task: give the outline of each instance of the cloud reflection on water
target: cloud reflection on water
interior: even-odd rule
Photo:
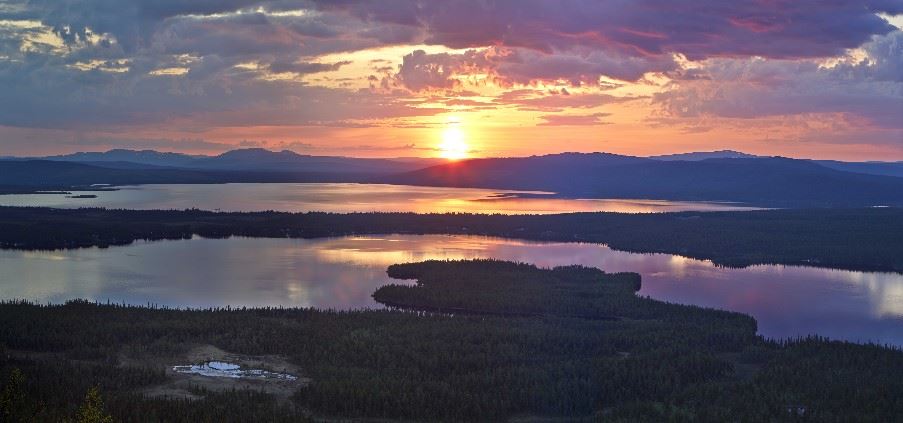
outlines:
[[[614,251],[603,245],[572,243],[543,243],[475,236],[413,235],[390,235],[306,240],[288,239],[232,238],[228,240],[200,239],[137,243],[131,246],[44,252],[0,251],[0,297],[59,302],[76,297],[140,304],[150,303],[181,307],[236,306],[293,306],[347,309],[378,306],[370,296],[376,288],[391,281],[384,272],[389,264],[432,259],[463,259],[487,257],[533,263],[542,266],[577,264],[598,267],[610,272],[635,271],[644,275],[640,294],[667,301],[733,310],[751,314],[758,320],[760,332],[769,337],[787,337],[816,333],[834,338],[862,341],[871,340],[903,345],[903,275],[767,265],[736,269],[721,268],[709,262],[665,254],[640,254]]]

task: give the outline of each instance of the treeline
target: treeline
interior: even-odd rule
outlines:
[[[256,213],[221,213],[196,210],[173,211],[155,210],[150,211],[87,209],[66,210],[42,208],[0,207],[0,248],[51,249],[122,245],[138,240],[182,239],[197,235],[216,238],[233,236],[310,238],[362,234],[472,234],[536,240],[604,243],[616,249],[637,252],[678,254],[699,259],[707,259],[724,266],[744,266],[756,264],[778,264],[807,265],[855,270],[903,271],[903,208],[776,210],[737,212],[695,212],[648,214],[590,213],[547,215],[418,214],[408,213],[353,213],[349,214],[260,212]]]
[[[35,421],[56,421],[73,414],[89,388],[97,385],[110,415],[121,421],[287,421],[314,418],[353,419],[399,419],[419,421],[501,421],[515,416],[622,421],[770,421],[793,420],[844,421],[893,421],[903,413],[903,351],[872,345],[857,345],[812,338],[776,343],[755,336],[755,321],[744,315],[635,298],[636,280],[631,274],[605,274],[598,270],[576,267],[540,269],[528,265],[490,261],[436,262],[394,267],[393,274],[417,278],[421,283],[398,298],[416,308],[425,301],[491,311],[536,311],[537,316],[471,315],[384,310],[336,311],[272,308],[184,310],[93,304],[81,300],[53,306],[9,301],[0,307],[0,381],[19,368],[27,380],[21,391]],[[162,381],[162,357],[179,357],[198,344],[210,344],[236,354],[284,356],[313,380],[287,403],[253,391],[197,392],[203,400],[148,399],[139,392]],[[432,295],[433,289],[460,288],[460,292],[445,300]],[[547,306],[515,291],[520,287],[550,300]],[[616,320],[584,318],[596,312],[623,317]],[[145,367],[121,364],[126,357],[130,363],[148,363]]]
[[[430,260],[424,262],[391,265],[388,269],[388,276],[399,279],[417,279],[416,285],[389,284],[376,290],[372,297],[377,301],[389,306],[409,309],[464,314],[511,315],[545,317],[568,317],[605,320],[667,318],[673,322],[710,324],[715,321],[730,321],[732,326],[726,325],[722,337],[733,331],[738,345],[746,343],[747,337],[756,332],[756,321],[745,314],[671,304],[636,296],[635,292],[641,288],[640,274],[634,273],[605,273],[599,269],[581,266],[563,266],[541,271],[533,265],[488,259],[489,260],[453,261]]]

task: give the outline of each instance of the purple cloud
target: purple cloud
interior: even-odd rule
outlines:
[[[333,63],[316,63],[294,62],[284,62],[278,61],[269,64],[267,68],[272,72],[277,73],[281,73],[308,74],[324,72],[335,71],[341,68],[341,67],[352,63],[351,61],[341,61]]]
[[[672,116],[695,118],[709,116],[750,119],[764,117],[821,113],[843,113],[856,116],[880,127],[903,129],[903,61],[903,31],[898,31],[875,39],[862,47],[869,54],[866,59],[856,62],[825,66],[813,61],[801,61],[749,59],[713,59],[706,62],[704,68],[695,70],[689,78],[673,75],[678,79],[669,90],[656,94],[653,100]]]
[[[694,60],[715,57],[761,56],[775,58],[795,58],[832,56],[869,40],[872,35],[888,33],[895,28],[875,14],[881,12],[892,14],[903,13],[903,2],[893,0],[837,1],[804,0],[792,1],[747,0],[726,2],[714,0],[678,2],[668,0],[620,1],[575,0],[566,2],[535,0],[466,0],[437,2],[409,1],[338,1],[323,0],[314,2],[324,10],[341,10],[366,21],[380,21],[422,27],[427,33],[426,42],[457,48],[477,47],[490,45],[527,48],[550,53],[580,46],[635,56],[653,56],[678,52]]]

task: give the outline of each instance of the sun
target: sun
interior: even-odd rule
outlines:
[[[465,140],[465,134],[457,125],[453,125],[446,128],[442,133],[442,140],[438,147],[440,156],[449,160],[459,160],[467,157],[470,148]]]

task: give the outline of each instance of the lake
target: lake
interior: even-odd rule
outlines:
[[[616,251],[599,244],[534,242],[474,236],[412,235],[380,236],[328,238],[311,240],[244,238],[139,242],[129,246],[55,251],[0,251],[0,297],[58,303],[72,298],[181,307],[242,306],[294,306],[345,309],[379,307],[370,296],[376,288],[391,281],[384,272],[390,264],[435,259],[494,258],[527,262],[543,266],[577,264],[598,267],[610,272],[631,271],[642,274],[642,289],[639,294],[662,300],[744,312],[758,319],[760,334],[780,338],[812,334],[853,341],[874,341],[903,347],[903,274],[860,272],[802,267],[763,265],[740,269],[719,268],[711,263],[667,254],[639,254]]]
[[[233,184],[169,184],[126,186],[114,191],[73,191],[69,194],[28,194],[0,195],[0,206],[36,206],[62,208],[97,207],[131,209],[180,209],[195,208],[207,210],[238,211],[262,211],[271,210],[291,212],[323,211],[340,213],[381,211],[388,212],[442,213],[449,212],[524,214],[541,214],[596,211],[638,213],[692,211],[720,211],[757,209],[734,203],[615,199],[566,199],[553,197],[551,193],[521,191],[431,187],[378,184],[331,183],[237,183]],[[96,195],[96,198],[68,198],[79,195]]]

